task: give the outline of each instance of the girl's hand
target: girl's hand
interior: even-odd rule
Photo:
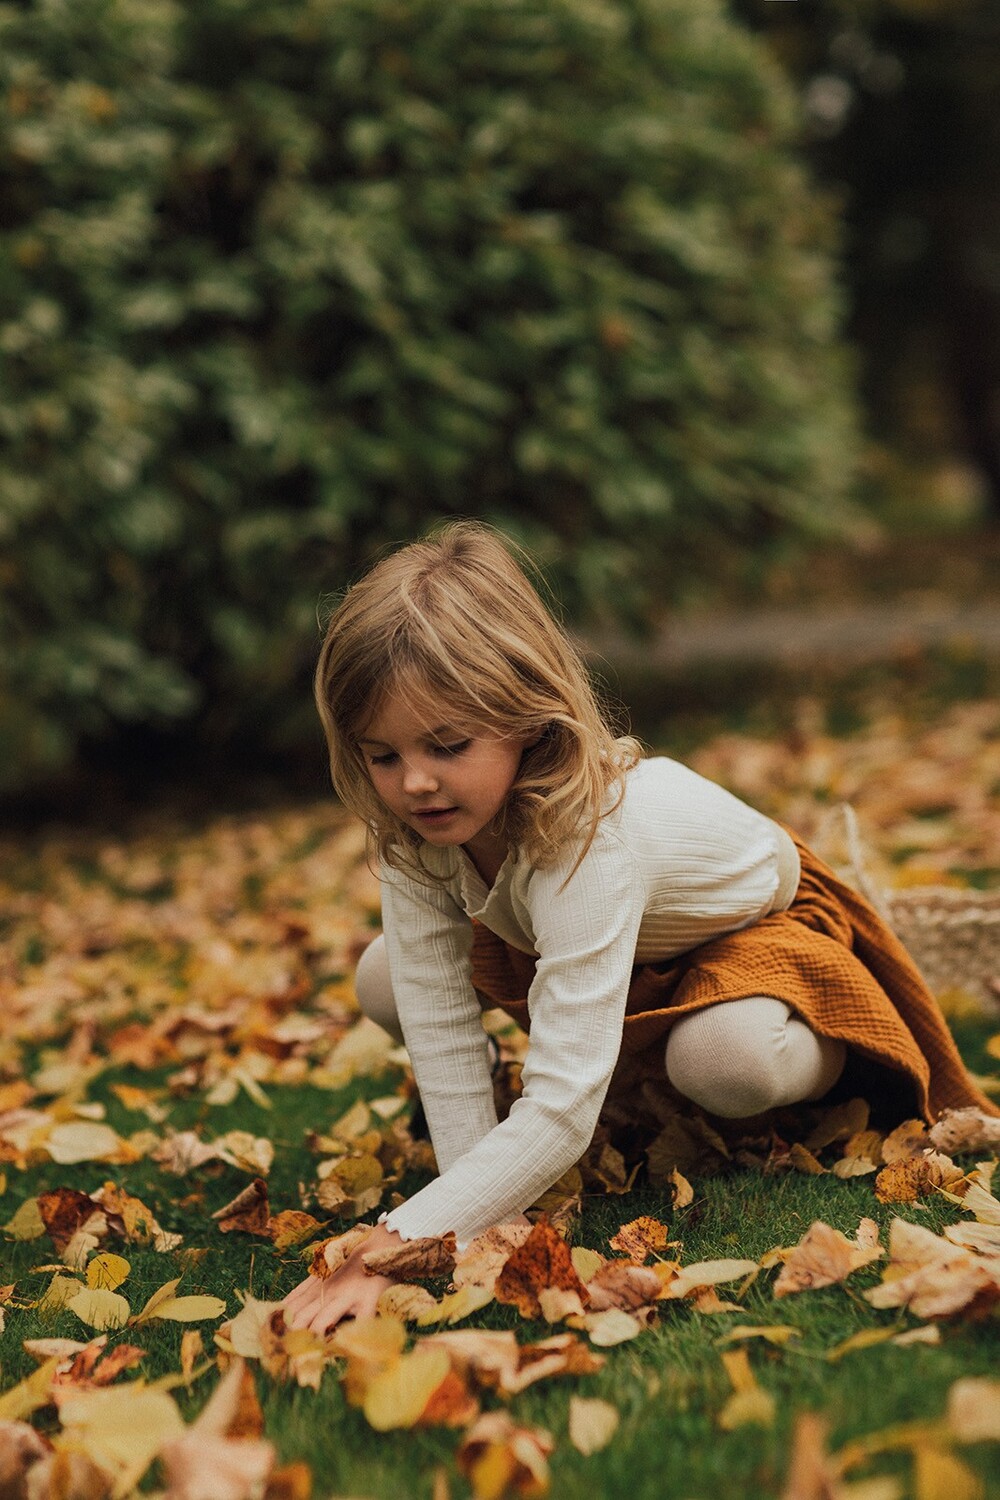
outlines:
[[[373,1251],[397,1247],[403,1243],[399,1235],[379,1225],[374,1228],[371,1235],[353,1252],[336,1272],[324,1278],[310,1275],[287,1295],[282,1304],[287,1325],[296,1328],[308,1328],[324,1337],[342,1321],[375,1315],[380,1294],[395,1281],[391,1276],[366,1274],[361,1256]]]

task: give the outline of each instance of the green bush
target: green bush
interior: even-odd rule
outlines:
[[[380,547],[453,514],[485,516],[526,542],[552,572],[572,611],[606,616],[642,610],[650,594],[667,599],[725,548],[842,523],[854,433],[831,268],[832,211],[811,189],[795,157],[793,97],[763,48],[708,0],[86,0],[28,0],[0,5],[0,184],[8,210],[0,239],[0,781],[11,789],[70,761],[78,747],[127,723],[192,724],[203,737],[280,742],[301,732],[322,597],[354,576]]]

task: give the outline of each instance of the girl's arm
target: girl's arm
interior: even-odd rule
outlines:
[[[387,954],[399,1018],[441,1173],[496,1127],[497,1121],[482,1012],[471,979],[472,922],[446,888],[422,884],[396,870],[385,870],[382,879],[382,910]]]
[[[603,824],[579,871],[563,888],[573,862],[531,875],[531,914],[540,957],[529,997],[531,1041],[522,1075],[523,1093],[505,1122],[469,1140],[463,1155],[442,1165],[442,1175],[389,1215],[387,1224],[408,1238],[454,1231],[461,1245],[491,1225],[511,1219],[529,1205],[581,1156],[591,1140],[620,1049],[625,1005],[646,892],[635,859],[610,828]],[[433,1030],[408,1029],[401,1004],[400,1013],[422,1095],[424,1082],[421,1064],[434,1061],[415,1053],[413,1045],[433,1047]],[[438,1147],[434,1114],[427,1112],[436,1151]],[[458,1056],[457,1035],[451,1039],[450,1056]]]

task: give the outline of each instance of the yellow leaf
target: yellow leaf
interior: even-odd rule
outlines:
[[[228,1346],[235,1353],[243,1358],[258,1359],[262,1358],[262,1332],[274,1311],[282,1305],[277,1302],[264,1302],[247,1295],[239,1313],[215,1333],[215,1341],[224,1347]]]
[[[773,1424],[776,1410],[775,1398],[767,1391],[758,1385],[754,1385],[752,1389],[733,1392],[719,1412],[718,1423],[726,1432],[745,1425],[756,1425],[769,1427]]]
[[[604,1258],[596,1251],[580,1246],[575,1246],[571,1251],[571,1257],[574,1268],[581,1281],[588,1282],[604,1263]]]
[[[121,1500],[132,1491],[165,1443],[184,1434],[184,1424],[174,1401],[164,1392],[146,1388],[133,1381],[129,1386],[76,1393],[61,1402],[59,1415],[67,1443],[81,1447],[103,1468],[114,1476],[114,1497]]]
[[[439,1323],[451,1325],[469,1316],[493,1300],[492,1290],[488,1288],[469,1284],[445,1296],[441,1300],[419,1314],[416,1319],[417,1325],[421,1327]]]
[[[100,1330],[124,1327],[129,1320],[131,1311],[129,1304],[124,1297],[110,1290],[88,1288],[79,1291],[65,1306],[90,1327]]]
[[[414,1427],[431,1398],[451,1369],[450,1360],[445,1350],[418,1346],[411,1353],[403,1355],[373,1379],[366,1390],[363,1403],[364,1414],[370,1425],[379,1431]]]
[[[670,1299],[684,1297],[698,1287],[721,1284],[736,1280],[758,1270],[758,1262],[745,1259],[716,1259],[697,1263],[682,1268],[666,1286],[661,1294],[662,1298]]]
[[[614,1406],[603,1400],[578,1397],[570,1396],[569,1415],[569,1437],[574,1447],[583,1455],[588,1456],[605,1448],[611,1440],[619,1426],[620,1414]]]
[[[941,1447],[920,1445],[914,1449],[914,1488],[915,1500],[982,1500],[983,1488],[978,1476],[963,1462]]]
[[[51,1384],[61,1359],[56,1356],[49,1359],[30,1375],[0,1396],[0,1421],[23,1421],[35,1411],[48,1404]]]
[[[156,1310],[160,1304],[174,1297],[175,1292],[181,1278],[177,1277],[164,1284],[151,1295],[142,1309],[133,1319],[134,1325],[140,1325],[156,1315]]]
[[[46,1227],[38,1206],[37,1197],[28,1199],[22,1203],[9,1222],[4,1226],[4,1232],[11,1238],[17,1241],[29,1241],[40,1237],[46,1233]]]
[[[130,1263],[123,1257],[110,1253],[102,1253],[93,1257],[88,1264],[86,1270],[87,1285],[92,1289],[114,1290],[123,1283],[130,1273],[131,1269]]]
[[[430,1291],[425,1287],[413,1284],[400,1283],[391,1285],[384,1290],[379,1297],[376,1311],[379,1316],[415,1321],[419,1315],[437,1308],[438,1304]]]
[[[801,1336],[801,1330],[790,1325],[772,1325],[768,1326],[746,1325],[736,1325],[717,1341],[718,1344],[730,1343],[759,1338],[780,1347],[793,1339]]]
[[[68,1276],[55,1275],[38,1304],[38,1312],[52,1312],[63,1308],[79,1294],[82,1288],[80,1282]]]
[[[55,1162],[63,1165],[103,1159],[115,1155],[122,1144],[121,1139],[111,1127],[101,1123],[81,1121],[54,1125],[44,1143],[44,1148]]]
[[[157,1304],[151,1312],[146,1312],[143,1321],[158,1319],[185,1323],[217,1318],[225,1313],[226,1305],[223,1299],[206,1295],[189,1295],[181,1297],[170,1297]]]
[[[831,1348],[826,1355],[828,1361],[835,1363],[848,1354],[879,1345],[892,1339],[897,1331],[893,1328],[878,1327],[861,1330]]]

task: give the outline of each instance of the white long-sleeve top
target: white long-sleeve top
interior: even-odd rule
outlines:
[[[462,848],[424,848],[424,863],[443,883],[433,886],[394,868],[382,870],[383,927],[397,1008],[441,1175],[386,1217],[387,1226],[408,1238],[454,1231],[460,1243],[522,1211],[578,1160],[590,1143],[619,1053],[632,965],[671,958],[723,933],[747,926],[790,903],[798,882],[798,854],[784,830],[712,782],[667,757],[641,761],[627,776],[623,803],[600,822],[594,841],[570,879],[578,848],[550,867],[537,870],[513,850],[489,889]],[[538,962],[529,994],[530,1043],[522,1074],[523,1091],[504,1123],[497,1123],[481,1008],[471,982],[472,917]]]

